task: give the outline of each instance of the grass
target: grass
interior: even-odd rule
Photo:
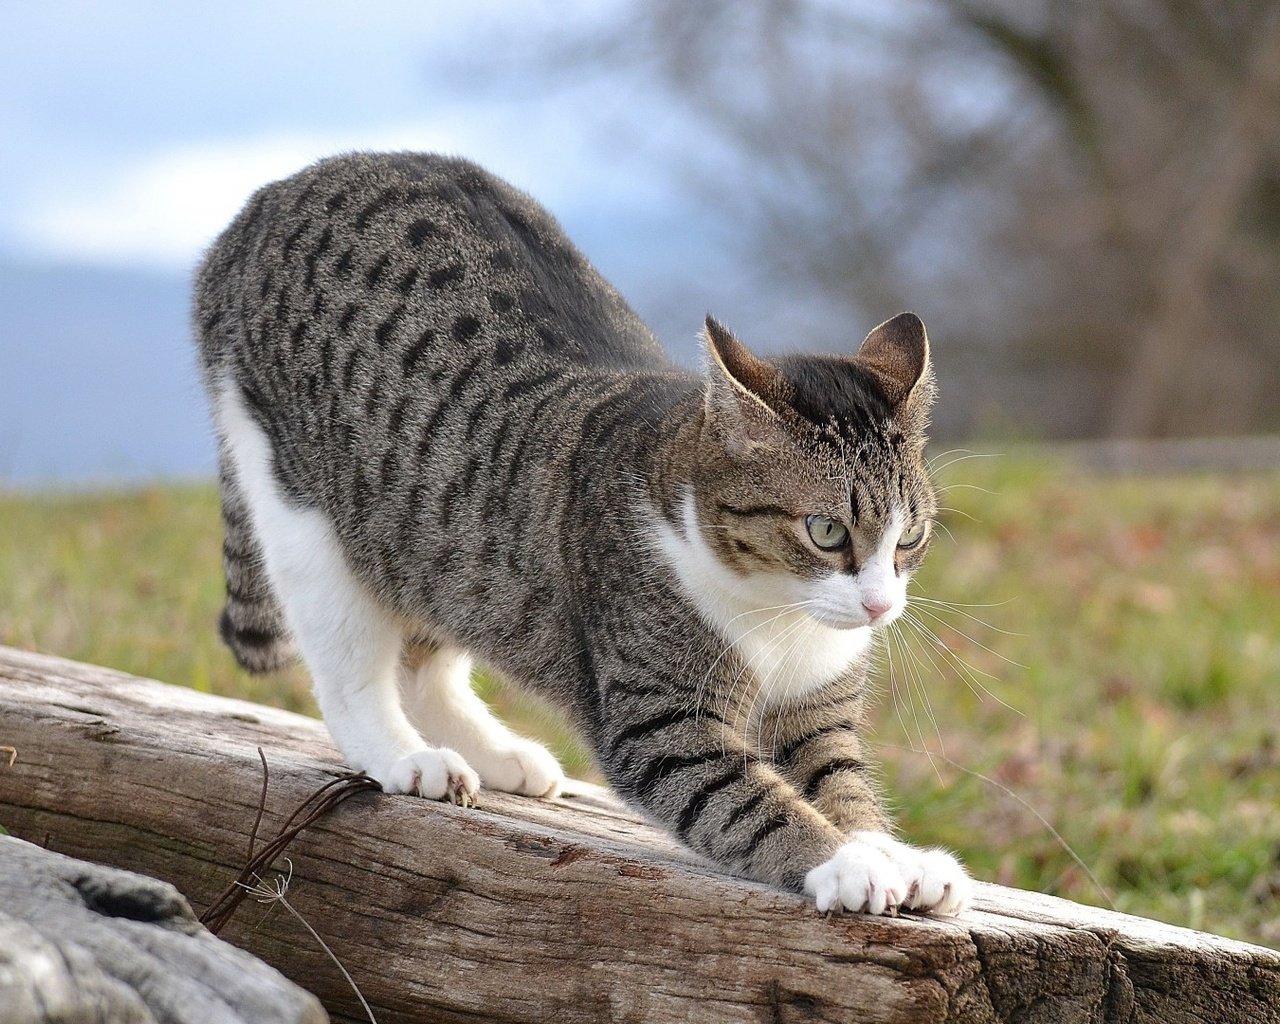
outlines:
[[[1052,461],[969,459],[946,468],[943,526],[915,592],[953,605],[914,604],[919,624],[888,643],[893,683],[887,670],[873,737],[904,834],[916,842],[943,843],[960,852],[978,877],[1106,905],[1090,871],[1121,910],[1279,947],[1280,938],[1280,474],[1242,476],[1089,477]],[[208,487],[173,486],[119,494],[0,497],[0,643],[41,650],[194,687],[316,713],[302,669],[258,679],[236,670],[212,628],[222,601],[216,498]],[[481,689],[507,719],[547,739],[574,774],[591,771],[587,756],[552,715],[484,680]]]

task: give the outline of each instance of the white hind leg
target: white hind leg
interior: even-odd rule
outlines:
[[[467,803],[480,787],[476,772],[452,749],[430,747],[409,722],[401,706],[397,678],[403,634],[401,626],[372,597],[349,570],[332,527],[320,511],[292,506],[281,494],[270,467],[271,450],[266,438],[247,413],[234,386],[223,386],[216,410],[264,557],[265,568],[282,605],[287,624],[312,675],[314,690],[330,734],[352,766],[369,774],[388,791]]]
[[[543,746],[514,734],[494,716],[470,685],[472,661],[465,652],[452,648],[412,647],[404,668],[404,705],[411,720],[426,739],[459,751],[476,770],[486,788],[539,797],[555,797],[564,783],[564,773],[555,757]]]

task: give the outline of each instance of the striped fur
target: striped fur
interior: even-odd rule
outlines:
[[[866,637],[874,608],[900,612],[907,580],[928,547],[896,548],[905,524],[928,523],[936,507],[921,455],[933,388],[922,324],[907,313],[875,330],[856,355],[760,360],[715,321],[707,321],[708,371],[700,375],[673,366],[640,320],[532,200],[468,162],[416,153],[336,157],[259,191],[211,250],[198,276],[196,314],[204,372],[231,456],[222,477],[228,595],[223,635],[246,668],[273,669],[291,656],[291,628],[310,666],[331,732],[349,758],[388,785],[425,792],[423,764],[405,744],[427,743],[436,700],[485,783],[524,792],[554,792],[554,770],[461,695],[469,658],[560,705],[584,734],[611,784],[695,849],[731,870],[853,909],[876,909],[875,897],[850,896],[849,862],[872,865],[907,905],[911,868],[884,868],[898,856],[859,736],[867,697]],[[331,678],[306,608],[345,603],[405,648],[400,689],[428,679],[409,711],[383,707],[359,728],[392,732],[396,769],[350,723],[397,688]],[[331,595],[303,595],[283,559],[293,515],[315,545],[333,544]],[[808,514],[847,523],[849,542],[839,551],[819,551],[805,531]],[[260,443],[270,455],[265,484],[244,453]],[[448,759],[450,795],[470,790],[469,776]],[[518,747],[523,774],[489,768]],[[962,884],[944,870],[937,891]]]

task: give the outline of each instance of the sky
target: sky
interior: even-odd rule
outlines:
[[[670,197],[670,185],[645,172],[654,151],[675,141],[638,90],[622,82],[536,83],[517,71],[567,18],[576,25],[608,13],[612,3],[463,4],[384,2],[360,4],[315,2],[226,2],[214,5],[44,0],[38,5],[6,4],[0,12],[0,188],[9,199],[0,210],[0,253],[17,258],[184,270],[257,186],[325,155],[351,148],[447,150],[471,156],[525,188],[570,221],[586,202],[594,208],[648,209]]]
[[[687,363],[697,360],[695,333],[707,309],[722,311],[749,288],[717,264],[700,209],[675,179],[671,157],[696,139],[691,122],[633,75],[529,72],[550,62],[550,46],[619,9],[617,2],[448,3],[393,0],[360,4],[291,0],[207,3],[41,1],[0,5],[0,270],[0,487],[110,482],[211,473],[214,452],[194,375],[185,311],[189,274],[203,250],[257,187],[332,153],[355,149],[436,149],[473,158],[532,194],[558,216],[570,235]]]

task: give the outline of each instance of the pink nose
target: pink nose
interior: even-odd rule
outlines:
[[[865,599],[862,603],[865,610],[870,620],[874,622],[882,617],[891,610],[893,606],[892,601],[881,599]]]

